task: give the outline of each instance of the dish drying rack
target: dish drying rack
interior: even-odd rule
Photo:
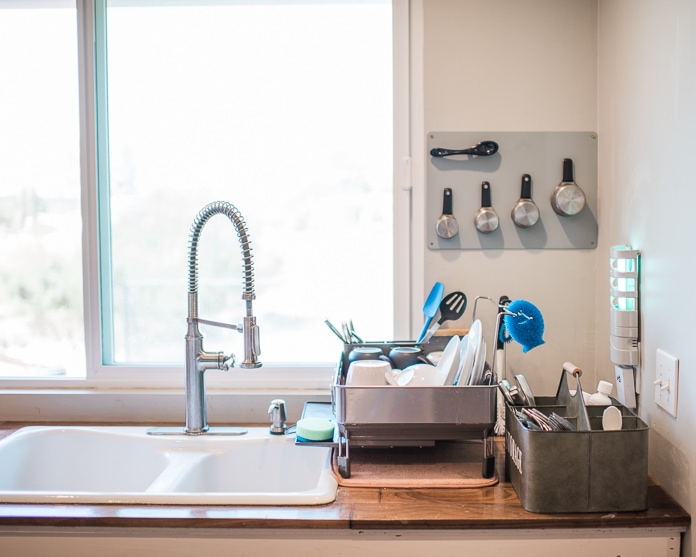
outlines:
[[[495,468],[492,433],[496,420],[497,384],[468,386],[403,387],[386,386],[349,386],[344,383],[349,363],[348,355],[355,347],[379,347],[386,356],[393,347],[416,346],[415,342],[369,342],[345,344],[332,383],[332,408],[337,424],[333,444],[336,448],[338,470],[343,478],[350,478],[350,447],[369,448],[389,448],[409,446],[434,446],[437,441],[483,440],[482,477],[488,478],[493,476]],[[435,336],[427,343],[418,345],[426,355],[443,350],[450,337],[444,336]]]

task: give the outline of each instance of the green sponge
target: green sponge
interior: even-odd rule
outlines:
[[[301,419],[296,423],[296,431],[297,439],[302,441],[325,441],[332,440],[334,431],[335,423],[333,419],[327,418],[310,417]]]

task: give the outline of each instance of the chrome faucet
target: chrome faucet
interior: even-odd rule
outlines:
[[[244,334],[244,360],[239,364],[241,368],[257,368],[262,365],[258,358],[260,351],[259,329],[252,311],[252,302],[255,298],[253,264],[249,238],[245,221],[237,208],[228,202],[218,201],[205,206],[195,218],[191,228],[188,261],[188,309],[186,343],[186,424],[185,433],[191,435],[203,434],[209,431],[206,415],[204,372],[210,369],[217,369],[225,371],[234,366],[234,355],[227,356],[220,352],[206,352],[203,347],[203,338],[198,327],[198,323],[234,329]],[[224,214],[230,219],[235,227],[242,251],[243,267],[243,283],[242,298],[246,303],[246,314],[241,325],[233,325],[200,319],[198,315],[198,246],[202,230],[207,221],[216,214]]]

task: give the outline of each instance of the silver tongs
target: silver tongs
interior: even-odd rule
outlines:
[[[343,332],[341,332],[326,318],[325,323],[330,330],[345,344],[360,343],[364,342],[362,338],[356,334],[352,320],[348,322],[342,322],[341,328]]]

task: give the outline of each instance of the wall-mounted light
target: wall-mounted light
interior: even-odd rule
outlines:
[[[632,408],[636,406],[635,396],[636,390],[635,368],[640,362],[640,352],[639,348],[640,334],[640,251],[632,249],[629,244],[610,247],[610,359],[616,365],[615,369],[618,399],[625,405]]]

